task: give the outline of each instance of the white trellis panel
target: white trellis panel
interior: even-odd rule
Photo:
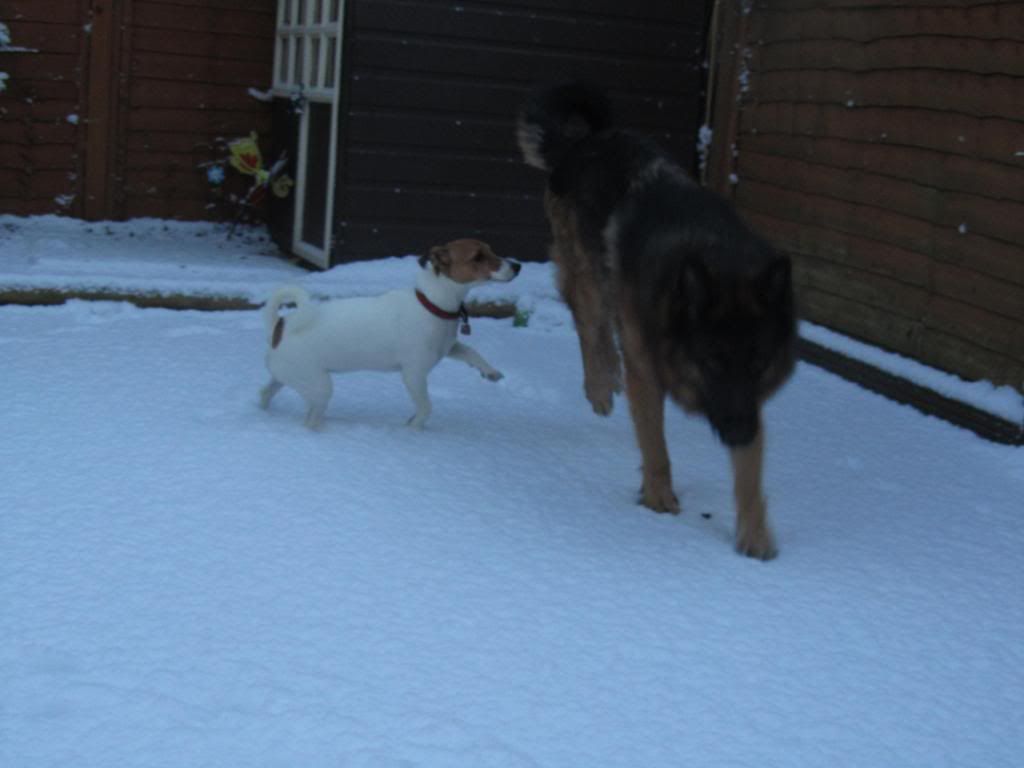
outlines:
[[[341,56],[345,7],[344,0],[278,0],[273,87],[273,95],[292,99],[301,114],[297,147],[293,239],[292,246],[295,253],[322,267],[329,267],[333,222],[340,92]],[[311,185],[323,194],[310,194]],[[326,171],[326,183],[321,175]]]

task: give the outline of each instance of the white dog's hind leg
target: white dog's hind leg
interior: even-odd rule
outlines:
[[[432,406],[428,394],[426,374],[406,368],[402,368],[402,377],[408,392],[416,407],[416,412],[407,424],[414,429],[422,429],[432,411]]]
[[[260,408],[267,409],[275,396],[283,387],[282,383],[272,378],[269,383],[260,390]]]
[[[308,410],[304,425],[313,430],[318,430],[322,427],[328,404],[332,395],[333,387],[330,375],[325,370],[304,379],[301,383],[291,383],[307,403]]]
[[[499,371],[491,366],[476,350],[469,346],[460,342],[455,342],[448,354],[448,357],[463,362],[479,371],[485,378],[491,381],[497,381],[503,378],[503,374]]]

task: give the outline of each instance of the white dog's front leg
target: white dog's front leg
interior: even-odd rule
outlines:
[[[402,368],[402,377],[408,392],[416,407],[416,412],[407,425],[415,429],[422,429],[433,409],[429,398],[427,386],[427,372],[423,372],[417,369]]]
[[[448,357],[465,363],[476,369],[486,378],[491,381],[497,381],[503,378],[503,374],[493,367],[473,348],[460,342],[456,341],[449,352]]]

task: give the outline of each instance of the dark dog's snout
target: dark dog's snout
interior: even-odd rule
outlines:
[[[517,275],[520,273],[522,266],[520,262],[510,261],[509,263],[513,273],[513,275]]]

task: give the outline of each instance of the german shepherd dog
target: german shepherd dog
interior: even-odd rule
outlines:
[[[665,394],[687,411],[703,414],[731,454],[736,508],[735,548],[742,554],[766,560],[776,555],[762,491],[763,435],[760,406],[785,382],[794,367],[795,315],[789,260],[749,230],[725,201],[695,183],[664,151],[642,136],[611,127],[609,102],[603,92],[583,83],[569,83],[532,92],[519,116],[517,137],[525,162],[549,173],[544,205],[554,238],[550,254],[558,269],[561,294],[572,311],[582,351],[585,393],[595,412],[604,416],[612,411],[613,393],[623,390],[617,336],[625,365],[625,387],[642,459],[641,503],[655,511],[678,513],[664,431]]]

